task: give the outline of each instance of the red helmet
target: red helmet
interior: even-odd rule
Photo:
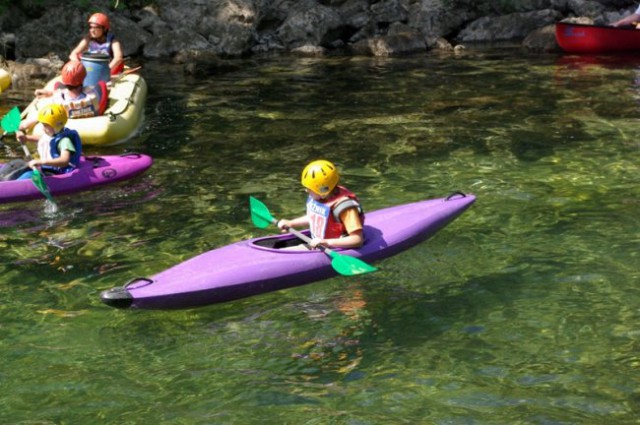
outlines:
[[[62,83],[68,86],[77,86],[82,84],[87,74],[86,68],[84,66],[81,62],[71,61],[66,63],[63,67],[61,71],[61,77]]]
[[[95,13],[89,18],[88,22],[89,24],[93,24],[102,26],[105,30],[106,31],[108,31],[110,27],[109,19],[105,14],[101,13]]]

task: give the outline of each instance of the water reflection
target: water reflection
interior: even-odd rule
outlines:
[[[613,417],[623,423],[635,421],[633,376],[637,367],[637,213],[639,209],[636,125],[638,112],[635,62],[590,63],[588,57],[570,64],[555,55],[530,57],[517,52],[470,52],[457,57],[425,56],[402,58],[245,58],[206,79],[183,75],[181,67],[159,63],[145,63],[144,74],[150,87],[144,132],[123,146],[92,148],[91,154],[116,154],[126,150],[151,154],[156,162],[146,175],[126,183],[59,200],[64,216],[52,224],[43,219],[38,202],[0,207],[0,285],[4,293],[1,355],[7,365],[0,386],[5,396],[0,421],[10,423],[58,418],[65,422],[145,423],[149,421],[264,423],[335,421],[341,423],[484,423],[600,423]],[[311,159],[326,156],[338,163],[349,186],[359,194],[367,210],[463,191],[478,195],[475,206],[429,241],[380,264],[382,270],[365,278],[341,278],[196,310],[164,312],[116,311],[100,305],[98,293],[137,276],[154,274],[209,249],[260,234],[250,223],[246,197],[253,194],[273,206],[276,217],[302,210],[305,198],[299,184],[300,167]]]

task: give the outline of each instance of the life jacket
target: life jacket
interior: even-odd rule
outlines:
[[[80,160],[82,152],[81,141],[80,137],[77,131],[65,127],[61,131],[54,135],[49,143],[51,157],[54,159],[60,157],[60,152],[57,144],[65,137],[69,138],[72,142],[75,149],[71,156],[68,167],[61,167],[46,165],[42,165],[42,170],[52,172],[55,174],[64,174],[72,171],[80,165]]]
[[[309,218],[311,235],[315,238],[329,239],[330,238],[339,238],[347,235],[345,227],[340,220],[340,214],[346,209],[355,207],[358,211],[361,220],[364,224],[364,212],[355,194],[342,186],[337,186],[338,191],[335,195],[326,200],[316,201],[313,197],[309,196],[307,200],[307,215]]]
[[[107,33],[104,43],[100,43],[93,39],[89,40],[88,48],[87,52],[93,54],[102,54],[106,55],[111,59],[113,59],[113,55],[112,44],[115,38],[115,34]],[[124,62],[121,62],[116,68],[111,70],[110,73],[112,75],[116,75],[120,73],[124,70]]]
[[[114,34],[108,33],[105,38],[105,42],[101,43],[93,39],[90,39],[88,45],[88,53],[95,54],[102,54],[107,55],[111,58],[113,58],[112,43],[115,38]]]
[[[108,95],[105,90],[107,85],[98,85],[97,90],[92,87],[84,87],[83,91],[79,97],[73,99],[69,97],[61,90],[56,92],[54,99],[54,103],[59,103],[63,105],[67,111],[69,118],[77,119],[78,118],[86,118],[101,115],[104,111],[103,99],[109,96]]]

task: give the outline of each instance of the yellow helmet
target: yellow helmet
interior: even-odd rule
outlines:
[[[325,196],[332,192],[338,183],[340,178],[337,169],[334,164],[326,160],[315,160],[307,165],[302,172],[301,181],[302,185],[306,188],[321,196]]]
[[[42,123],[50,125],[54,129],[55,133],[59,133],[66,124],[68,119],[68,115],[65,108],[59,104],[49,104],[39,111],[38,117],[38,121]]]

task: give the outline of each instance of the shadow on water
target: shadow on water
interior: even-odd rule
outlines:
[[[291,354],[299,361],[296,367],[303,375],[308,375],[311,364],[316,370],[314,375],[324,383],[342,379],[350,380],[359,379],[375,370],[375,364],[383,353],[401,351],[413,346],[438,346],[440,337],[452,333],[458,334],[456,338],[467,339],[470,346],[478,342],[473,336],[484,332],[485,325],[477,323],[485,320],[489,311],[501,310],[506,318],[515,313],[510,305],[518,296],[518,283],[523,281],[522,273],[507,272],[500,274],[470,279],[462,284],[456,283],[430,282],[419,279],[424,285],[424,292],[378,280],[366,283],[353,283],[338,292],[329,300],[319,300],[318,304],[307,300],[293,305],[311,321],[324,321],[331,315],[344,316],[341,321],[344,325],[339,334],[306,341],[300,347],[300,351]],[[428,290],[435,285],[439,289]]]

